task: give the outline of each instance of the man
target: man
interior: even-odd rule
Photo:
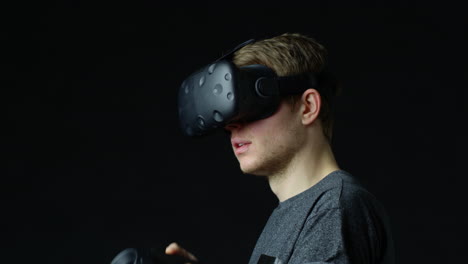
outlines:
[[[279,203],[268,220],[251,256],[249,264],[264,263],[288,263],[292,264],[309,263],[395,263],[393,243],[387,217],[384,209],[372,194],[367,191],[347,172],[340,169],[335,159],[330,145],[332,136],[332,96],[336,91],[326,86],[320,87],[311,87],[298,95],[285,97],[281,102],[276,112],[269,117],[251,122],[232,121],[224,127],[230,133],[233,150],[244,173],[266,177],[273,192],[277,196]],[[235,52],[232,61],[238,67],[256,64],[266,65],[279,76],[290,76],[306,73],[322,74],[326,61],[326,49],[314,39],[301,34],[293,34],[289,33],[248,44]],[[196,257],[175,243],[167,247],[166,254],[176,254],[181,255],[192,261],[197,261]]]

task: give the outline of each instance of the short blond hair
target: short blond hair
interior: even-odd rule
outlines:
[[[274,37],[257,41],[249,44],[234,53],[233,59],[233,63],[238,67],[255,64],[262,64],[272,69],[279,76],[286,76],[307,73],[320,73],[324,68],[326,61],[327,51],[325,47],[312,38],[303,34],[297,33],[286,33]],[[328,98],[328,93],[321,94],[322,104],[319,115],[319,119],[321,120],[324,134],[328,141],[331,141],[333,122],[332,113],[330,103],[331,98]],[[301,95],[289,97],[290,102],[295,106]]]

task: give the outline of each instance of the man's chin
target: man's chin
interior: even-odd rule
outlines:
[[[250,166],[244,165],[243,167],[241,163],[240,167],[241,171],[245,174],[253,175],[258,176],[267,176],[267,172],[266,174],[263,170],[263,173],[262,171],[259,167],[255,166]]]

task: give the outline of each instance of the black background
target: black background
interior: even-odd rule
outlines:
[[[267,218],[277,202],[264,179],[241,173],[228,141],[222,133],[200,139],[184,138],[178,128],[176,98],[178,86],[187,75],[247,39],[267,37],[287,32],[300,32],[315,38],[328,48],[331,67],[345,83],[344,93],[339,99],[333,145],[339,165],[359,178],[384,204],[391,218],[399,263],[452,263],[460,261],[466,255],[465,172],[460,169],[465,158],[466,86],[466,18],[461,9],[402,5],[391,8],[381,4],[366,8],[346,7],[334,8],[319,1],[295,7],[262,8],[194,7],[164,8],[150,1],[98,4],[90,1],[56,3],[17,12],[4,21],[0,38],[3,44],[1,65],[3,105],[7,106],[1,149],[7,157],[1,185],[2,210],[2,263],[109,263],[120,250],[129,247],[162,247],[176,240],[208,264],[247,263],[253,246]]]

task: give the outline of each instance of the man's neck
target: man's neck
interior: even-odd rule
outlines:
[[[306,147],[297,153],[288,166],[283,170],[274,175],[270,175],[268,178],[270,187],[281,203],[286,200],[310,188],[324,178],[330,173],[339,169],[330,146],[328,143],[323,143],[312,147]]]

